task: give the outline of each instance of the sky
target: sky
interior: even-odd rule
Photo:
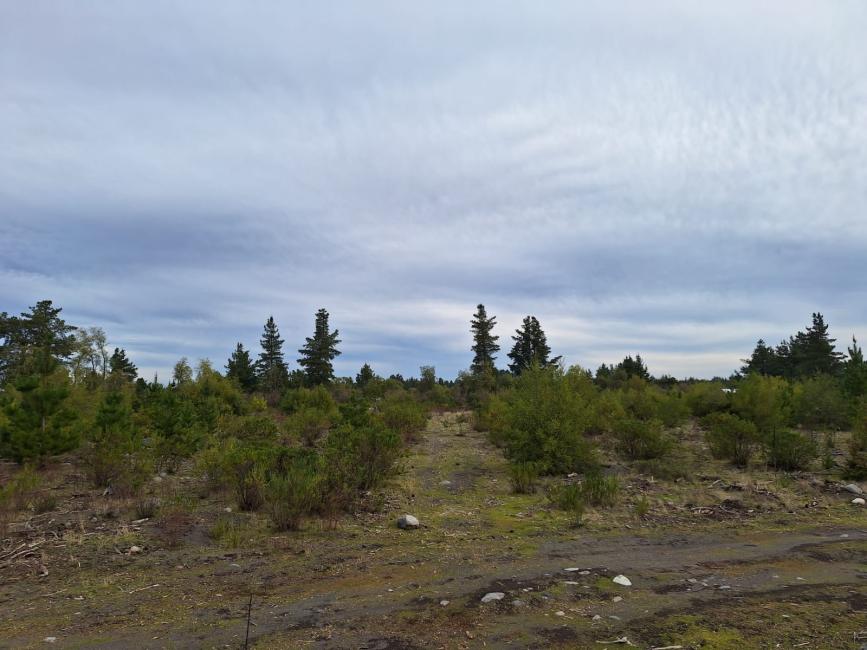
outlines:
[[[760,337],[774,343],[809,324],[811,312],[821,310],[843,349],[852,335],[867,336],[867,2],[851,1],[602,2],[550,1],[289,2],[0,0],[0,311],[19,312],[41,299],[53,299],[71,324],[104,327],[111,345],[124,347],[143,375],[167,377],[177,358],[208,358],[221,368],[237,340],[256,350],[263,322],[274,315],[292,368],[318,308],[327,307],[343,341],[335,372],[352,376],[365,361],[381,374],[417,375],[420,364],[435,365],[440,376],[452,377],[471,363],[469,320],[480,301],[497,317],[503,368],[514,330],[527,313],[539,318],[555,354],[589,369],[640,352],[654,374],[703,377],[731,374]]]

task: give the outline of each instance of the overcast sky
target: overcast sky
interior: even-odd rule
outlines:
[[[124,346],[145,375],[166,374],[180,355],[223,363],[237,340],[257,349],[262,324],[273,313],[284,337],[291,369],[318,307],[327,307],[343,341],[337,372],[352,375],[365,360],[379,373],[417,374],[419,364],[433,364],[447,378],[470,364],[468,321],[479,301],[498,317],[504,366],[511,334],[526,313],[539,317],[555,353],[589,368],[639,351],[655,374],[710,376],[732,372],[760,336],[774,343],[809,323],[811,311],[822,310],[841,344],[867,330],[867,2],[741,2],[487,2],[161,2],[0,0],[0,311],[18,312],[42,298],[54,299],[72,324],[104,327],[112,345]]]

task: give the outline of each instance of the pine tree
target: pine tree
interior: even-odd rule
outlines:
[[[110,373],[116,377],[121,377],[130,382],[134,382],[137,377],[137,368],[127,357],[124,349],[116,347],[112,355],[109,360]]]
[[[638,353],[634,359],[630,356],[625,357],[623,361],[618,364],[617,369],[623,371],[627,378],[634,377],[638,377],[645,380],[650,380],[651,376],[646,365],[640,355]]]
[[[549,359],[551,350],[547,343],[546,335],[542,329],[538,320],[533,316],[528,316],[523,319],[522,327],[516,330],[516,336],[511,336],[515,344],[508,356],[513,362],[508,366],[513,374],[518,375],[535,364],[540,367],[558,364],[561,357]]]
[[[867,363],[864,358],[863,352],[853,335],[852,346],[847,349],[848,353],[848,358],[844,364],[843,375],[843,385],[846,392],[850,397],[857,398],[863,395],[867,394]]]
[[[242,343],[238,342],[235,349],[226,364],[226,378],[236,381],[239,386],[246,392],[252,392],[256,387],[257,380],[256,375],[256,370],[249,353],[243,346]]]
[[[78,434],[73,425],[76,418],[75,413],[66,407],[66,401],[70,393],[68,374],[59,369],[59,364],[47,347],[36,353],[34,374],[20,377],[13,383],[21,399],[6,406],[6,424],[0,432],[0,455],[9,457],[18,462],[40,458],[74,449],[78,443]]]
[[[474,356],[471,366],[471,370],[474,375],[481,375],[493,373],[496,369],[494,363],[496,358],[494,354],[501,349],[496,343],[499,337],[491,333],[496,323],[496,316],[488,317],[484,305],[479,304],[471,322],[471,330],[474,342],[472,349]]]
[[[772,375],[776,374],[778,363],[777,356],[775,350],[767,345],[763,339],[759,339],[753,352],[750,358],[742,360],[745,364],[740,371],[745,375],[752,373],[757,373],[763,375]]]
[[[77,328],[69,325],[60,317],[61,308],[55,308],[51,300],[42,300],[32,307],[30,313],[24,312],[17,316],[9,316],[6,312],[0,313],[0,385],[17,377],[32,374],[32,364],[36,362],[37,350],[45,350],[53,359],[64,364],[74,352],[76,343],[74,333]]]
[[[332,362],[334,358],[340,354],[336,347],[340,342],[338,329],[329,333],[329,313],[323,308],[317,311],[315,318],[315,328],[313,337],[307,337],[305,345],[298,351],[301,356],[298,360],[299,365],[305,370],[307,383],[314,386],[331,382],[334,378]]]
[[[281,393],[288,383],[288,370],[283,355],[282,348],[284,340],[280,338],[279,331],[272,315],[266,322],[260,342],[262,349],[256,365],[258,379],[260,388],[269,393]]]
[[[356,385],[362,388],[375,378],[375,374],[371,367],[367,362],[361,368],[355,379]]]

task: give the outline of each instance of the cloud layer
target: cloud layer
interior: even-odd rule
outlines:
[[[433,363],[448,377],[469,364],[469,317],[478,301],[499,317],[502,344],[527,312],[538,316],[556,353],[588,367],[640,351],[655,373],[703,376],[730,373],[759,336],[774,341],[807,324],[811,310],[823,310],[840,340],[867,332],[867,41],[864,3],[736,2],[715,8],[684,2],[609,2],[349,3],[97,2],[73,5],[36,1],[0,5],[0,310],[17,311],[45,296],[62,305],[72,323],[104,326],[114,344],[124,346],[143,371],[166,373],[178,356],[209,357],[221,365],[237,339],[255,347],[264,318],[274,314],[292,356],[312,327],[315,308],[327,306],[344,342],[337,370],[351,375],[367,360],[381,373],[415,374],[419,365]]]

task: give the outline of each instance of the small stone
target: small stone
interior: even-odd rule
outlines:
[[[852,504],[857,505],[863,506],[866,503],[864,498],[858,497],[851,501]]]
[[[495,601],[499,601],[503,599],[506,595],[502,592],[490,592],[481,598],[481,603],[487,603]]]
[[[224,507],[224,512],[229,513],[233,512],[231,507],[226,507],[225,509]]]
[[[621,574],[616,576],[612,579],[613,583],[623,586],[632,586],[631,581],[624,575]]]
[[[129,550],[129,554],[135,554],[140,553],[142,552],[142,548],[138,546],[134,545],[132,546],[131,546]]]
[[[620,596],[616,596],[611,600],[616,603],[623,601],[622,600],[624,599]]]
[[[449,480],[444,480],[440,482],[440,485],[445,486],[449,486],[453,483]]]
[[[579,571],[579,575],[586,576],[586,575],[590,575],[591,572],[588,570],[581,570],[583,571]]]
[[[576,567],[572,567],[568,568],[565,568],[564,571],[567,572],[579,572],[580,570],[580,568]]]
[[[57,641],[57,637],[51,636],[49,636],[44,638],[44,642],[49,643],[54,643]]]
[[[566,616],[565,615],[565,612],[561,610],[559,610],[555,612],[555,616],[562,617]]]
[[[517,607],[521,607],[525,605],[525,604],[524,600],[516,599],[511,602],[511,606]]]
[[[731,589],[730,585],[720,585],[719,588],[721,590],[726,590]]]
[[[844,486],[843,485],[843,489],[851,493],[858,495],[863,494],[862,488],[858,485],[854,483],[851,483]]]
[[[154,476],[153,481],[159,483],[160,481],[161,483],[163,479],[161,476],[157,475],[158,476]]]
[[[592,618],[593,621],[598,621],[602,619],[601,615],[597,614],[595,614]]]
[[[439,602],[440,606],[444,607],[450,604],[450,601],[444,599]]]
[[[397,522],[397,526],[402,529],[415,529],[419,528],[420,524],[418,519],[412,515],[406,514],[398,518]]]

